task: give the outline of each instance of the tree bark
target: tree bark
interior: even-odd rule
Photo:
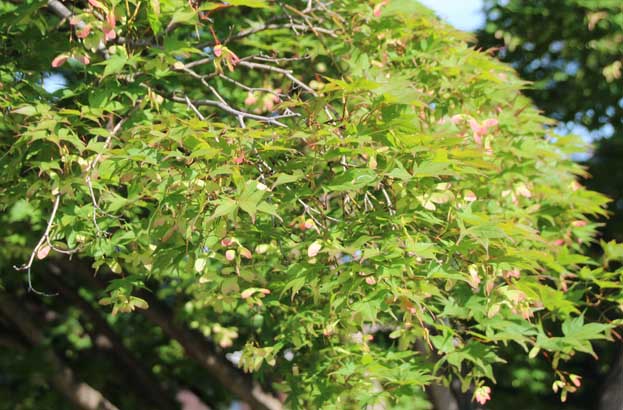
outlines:
[[[255,383],[221,355],[217,353],[213,345],[200,334],[182,325],[174,323],[174,316],[170,309],[156,298],[146,291],[141,291],[136,295],[147,301],[150,309],[140,311],[147,319],[159,327],[172,339],[176,340],[184,349],[188,357],[194,360],[218,380],[222,386],[247,404],[254,410],[283,410],[283,404],[271,394],[264,391],[260,385]],[[93,276],[89,266],[78,261],[60,263],[64,268],[74,271],[94,286],[100,289],[104,287],[102,283]]]
[[[127,349],[118,335],[96,309],[88,302],[82,298],[76,290],[69,285],[60,277],[51,272],[44,277],[49,283],[59,291],[60,295],[80,310],[94,327],[97,333],[101,334],[107,338],[111,343],[112,351],[126,371],[142,395],[144,400],[148,401],[156,408],[162,410],[177,410],[178,406],[173,400],[171,395],[166,393],[161,386],[159,381],[148,371],[144,368],[131,352]],[[61,268],[51,263],[51,269],[61,272]]]
[[[149,305],[149,309],[141,311],[149,320],[161,328],[170,337],[179,342],[189,356],[207,370],[228,390],[246,403],[254,410],[279,410],[283,408],[282,403],[275,397],[263,391],[259,384],[254,384],[229,362],[216,352],[214,348],[203,336],[192,330],[174,323],[173,315],[165,305],[146,292],[141,292],[139,296],[147,301]]]
[[[44,347],[44,339],[42,334],[37,326],[12,297],[5,293],[0,293],[0,309],[4,314],[17,327],[24,337],[31,345],[40,347],[42,348],[48,365],[51,366],[53,373],[50,380],[51,384],[75,406],[82,410],[119,410],[116,406],[107,400],[100,392],[84,382],[77,380],[72,369],[65,365],[52,349]]]
[[[459,386],[455,386],[447,387],[437,383],[433,383],[426,388],[426,393],[435,410],[471,410],[471,404],[470,400],[464,400],[464,395],[461,395]],[[436,355],[435,352],[430,351],[423,339],[417,339],[415,343],[415,349],[425,357],[434,360]]]
[[[623,346],[618,348],[618,351],[615,360],[604,384],[604,386],[600,396],[599,410],[623,410]]]

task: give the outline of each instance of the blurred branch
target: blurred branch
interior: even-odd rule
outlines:
[[[48,294],[35,289],[32,284],[32,274],[31,272],[33,263],[37,255],[49,242],[49,235],[57,213],[61,198],[61,196],[57,189],[54,190],[57,192],[53,192],[54,201],[52,210],[49,217],[46,228],[43,234],[40,238],[36,246],[32,250],[31,254],[27,263],[21,266],[14,266],[14,269],[19,270],[27,270],[27,275],[28,291],[43,296],[54,296],[54,294]]]
[[[260,385],[255,383],[215,350],[214,346],[200,334],[182,325],[175,323],[174,314],[167,306],[150,293],[146,291],[141,291],[136,294],[148,302],[149,309],[139,311],[150,321],[160,328],[163,332],[182,346],[188,357],[192,359],[218,380],[222,386],[247,404],[254,410],[283,410],[283,406],[279,400],[262,389]],[[106,287],[99,279],[95,278],[88,264],[77,261],[64,261],[59,264],[65,269],[71,270],[97,288],[102,290]]]
[[[150,307],[142,312],[148,319],[161,328],[170,337],[180,343],[188,355],[218,379],[222,385],[248,404],[255,410],[280,410],[284,407],[275,397],[263,391],[259,385],[255,384],[214,350],[213,346],[197,333],[175,323],[172,312],[163,304],[149,293],[144,291],[138,295],[147,301]]]
[[[279,73],[283,75],[289,79],[301,88],[308,92],[314,96],[316,96],[315,91],[298,79],[293,75],[291,70],[287,70],[282,68],[260,63],[249,62],[243,60],[238,63],[238,66],[243,66],[252,69],[257,69],[266,71],[270,71]]]
[[[65,271],[58,265],[51,263],[49,272],[45,277],[58,291],[60,295],[79,310],[93,327],[97,333],[106,337],[112,346],[112,351],[122,365],[125,372],[129,373],[129,378],[135,383],[145,399],[150,401],[157,408],[163,410],[176,410],[177,406],[170,395],[162,389],[159,381],[148,371],[142,365],[126,347],[119,336],[97,310],[79,294],[77,290],[70,286],[62,277],[69,276],[73,272]]]
[[[213,106],[222,110],[239,118],[245,119],[247,118],[276,125],[283,127],[287,126],[280,122],[279,119],[295,117],[299,116],[299,114],[291,112],[287,112],[283,114],[272,116],[264,116],[250,113],[236,109],[231,106],[221,98],[221,101],[205,99],[199,100],[191,100],[186,96],[182,97],[174,95],[168,97],[173,101],[189,105],[189,100],[191,105],[196,107],[201,106]]]
[[[101,150],[88,165],[85,171],[86,175],[85,178],[85,182],[87,185],[93,206],[92,221],[98,233],[104,232],[99,227],[97,220],[97,215],[98,211],[106,216],[116,217],[107,213],[100,208],[97,199],[96,200],[92,182],[92,175],[96,167],[102,159],[102,152]],[[124,118],[120,119],[115,126],[110,129],[109,134],[104,142],[104,150],[108,150],[112,144],[112,140],[120,131],[123,125],[136,109],[138,106],[138,102]]]
[[[4,292],[0,293],[0,310],[19,330],[29,343],[42,349],[47,363],[52,369],[51,384],[71,402],[76,407],[83,410],[120,410],[115,405],[110,402],[97,390],[88,384],[77,379],[72,369],[65,365],[53,350],[44,346],[44,338],[39,327],[34,323],[24,310],[23,306],[11,296]]]
[[[267,24],[257,27],[250,28],[239,32],[233,35],[230,39],[233,40],[239,39],[264,31],[268,30],[287,29],[291,29],[296,32],[296,30],[304,32],[310,32],[325,34],[333,38],[338,38],[337,34],[332,30],[331,30],[316,26],[311,26],[303,24],[291,23],[285,23],[283,24]]]

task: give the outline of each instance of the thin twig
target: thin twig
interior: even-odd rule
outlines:
[[[385,198],[386,204],[388,207],[390,215],[394,215],[396,212],[394,208],[393,204],[389,195],[384,186],[382,186],[381,189],[383,194]]]
[[[274,90],[268,88],[256,87],[251,87],[244,84],[223,74],[220,74],[219,77],[231,83],[232,83],[248,92],[262,92],[269,93],[277,97],[282,98],[289,98],[287,94],[279,93]]]
[[[208,84],[206,84],[207,87],[212,93],[221,103],[225,105],[229,105],[224,99],[216,90],[214,87]]]
[[[192,100],[192,104],[196,106],[213,106],[219,108],[224,111],[237,117],[247,118],[276,125],[283,127],[288,127],[279,121],[279,119],[297,117],[301,115],[297,113],[289,112],[271,117],[254,114],[238,110],[230,106],[229,104],[213,100],[203,99],[201,100]],[[180,97],[173,94],[170,99],[177,102],[186,103],[186,97]]]
[[[295,77],[292,73],[292,71],[277,67],[265,64],[245,61],[241,61],[236,65],[246,67],[252,69],[258,69],[267,71],[271,71],[279,73],[285,76],[300,87],[308,92],[314,96],[317,96],[316,92],[304,83]]]
[[[333,31],[325,28],[314,26],[310,26],[305,24],[295,23],[292,19],[289,23],[279,24],[267,24],[260,26],[247,29],[239,32],[231,37],[232,40],[240,39],[260,32],[269,30],[288,29],[294,30],[295,34],[300,35],[297,31],[318,33],[327,35],[333,38],[337,38],[339,36]]]
[[[271,57],[263,55],[258,55],[256,56],[251,56],[251,59],[260,61],[277,63],[295,61],[309,60],[311,58],[309,55],[305,55],[301,57]]]
[[[313,0],[307,0],[307,4],[305,9],[301,11],[303,12],[301,13],[307,13],[311,11],[312,9],[312,4]]]
[[[315,225],[322,227],[324,229],[326,229],[326,226],[319,221],[314,215],[313,212],[315,212],[321,215],[320,211],[317,210],[313,208],[299,198],[297,198],[298,202],[302,205],[304,209],[304,213],[306,214],[314,221]]]
[[[205,119],[205,118],[197,108],[187,96],[185,96],[185,99],[187,104],[192,111],[198,116],[200,120],[204,121]]]
[[[80,250],[80,246],[72,249],[63,249],[59,248],[52,244],[50,239],[48,235],[46,238],[47,245],[51,248],[50,249],[62,254],[71,255],[76,253]]]
[[[48,0],[47,7],[55,14],[65,20],[69,20],[70,18],[75,17],[75,14],[69,9],[59,0]],[[97,47],[97,51],[103,55],[105,59],[109,59],[110,55],[107,48],[105,43],[101,40]],[[75,27],[79,30],[83,29],[88,25],[79,18],[75,23]]]
[[[92,181],[92,174],[95,168],[102,159],[102,149],[88,165],[85,172],[86,173],[85,180],[88,188],[94,210],[93,208],[92,219],[93,223],[98,233],[106,233],[101,230],[97,222],[97,215],[98,211],[107,216],[116,218],[116,216],[110,214],[101,209],[95,196]],[[123,125],[132,113],[138,106],[138,103],[127,116],[119,121],[110,132],[104,143],[104,150],[108,150],[111,145],[113,137],[118,133]]]
[[[43,296],[55,296],[58,294],[49,294],[36,290],[32,285],[32,281],[31,268],[38,251],[48,241],[49,235],[57,213],[61,198],[61,194],[57,191],[54,195],[54,203],[45,231],[32,251],[28,263],[20,267],[14,265],[14,269],[19,270],[27,270],[27,275],[28,291]]]

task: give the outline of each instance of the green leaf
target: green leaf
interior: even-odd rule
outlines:
[[[236,6],[241,6],[255,8],[265,8],[269,7],[268,3],[265,2],[267,1],[261,0],[231,0],[227,3]]]
[[[265,201],[262,201],[257,207],[257,211],[268,214],[275,217],[282,222],[283,222],[283,220],[277,211],[277,207],[273,204],[269,203]]]
[[[225,216],[230,217],[234,215],[238,208],[238,203],[231,199],[228,198],[220,200],[214,201],[219,204],[212,215],[208,218],[211,220],[221,217]]]
[[[11,111],[13,113],[20,114],[28,117],[37,114],[37,111],[35,107],[31,105],[24,105]]]
[[[176,24],[182,24],[197,23],[197,14],[194,10],[190,10],[182,8],[176,11],[173,15],[169,24],[169,26]]]
[[[148,15],[148,21],[151,28],[154,34],[154,35],[158,35],[161,31],[162,27],[162,24],[159,18],[160,16],[160,0],[150,0],[149,4]]]
[[[258,181],[247,181],[240,197],[238,203],[241,209],[246,212],[250,215],[253,221],[255,221],[256,211],[257,213],[257,207],[259,203],[262,199],[264,195],[265,190],[258,190]],[[268,209],[265,205],[264,209]]]
[[[126,57],[121,55],[115,54],[110,57],[110,58],[101,64],[105,64],[105,68],[104,70],[103,77],[107,77],[107,76],[121,72],[123,68],[128,61]]]
[[[365,168],[367,169],[351,169],[337,176],[325,186],[328,191],[353,191],[369,186],[374,185],[377,179],[376,173],[373,170]]]
[[[304,177],[303,173],[301,171],[297,171],[292,174],[288,174],[280,173],[276,174],[277,178],[273,185],[273,189],[278,186],[281,185],[298,181],[299,180]]]

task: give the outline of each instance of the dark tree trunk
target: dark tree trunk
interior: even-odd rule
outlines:
[[[77,380],[72,369],[65,365],[53,350],[44,346],[44,339],[38,327],[31,319],[23,307],[20,307],[19,303],[5,293],[0,293],[0,309],[6,318],[8,318],[20,332],[25,339],[33,346],[37,346],[43,349],[47,365],[51,367],[53,374],[50,379],[51,385],[70,401],[73,405],[82,410],[119,410],[116,406],[107,400],[100,392],[84,382]]]
[[[52,272],[45,276],[45,279],[59,292],[61,296],[81,311],[93,327],[96,332],[106,337],[110,343],[114,354],[137,389],[143,395],[142,399],[148,401],[156,408],[162,410],[177,410],[178,406],[174,401],[171,395],[166,393],[161,386],[158,380],[148,371],[143,367],[130,351],[126,348],[121,339],[108,323],[92,305],[81,297],[78,292],[65,282],[61,277],[56,275]],[[61,272],[61,268],[52,264],[50,267],[54,270]]]
[[[443,385],[434,383],[426,388],[426,393],[435,410],[472,410],[471,400],[467,396],[460,391],[460,386],[457,385],[456,379],[451,386],[447,387]],[[415,343],[416,350],[425,357],[428,357],[430,361],[436,360],[436,353],[431,351],[423,339],[417,339]]]
[[[620,346],[616,355],[610,371],[605,381],[600,397],[599,410],[623,410],[623,346]]]
[[[146,292],[141,292],[140,297],[148,301],[149,309],[141,311],[149,320],[161,328],[171,338],[179,342],[186,352],[186,354],[207,370],[227,389],[249,405],[253,410],[281,410],[283,407],[280,401],[268,393],[264,392],[258,384],[253,384],[251,380],[237,369],[221,355],[217,354],[213,346],[202,336],[196,332],[175,323],[173,315],[165,305]]]
[[[162,329],[167,336],[177,341],[184,349],[187,355],[205,369],[220,382],[222,386],[248,405],[254,410],[283,410],[283,405],[275,396],[263,390],[259,384],[253,382],[251,378],[244,374],[223,356],[217,352],[213,345],[200,334],[182,325],[175,323],[173,312],[164,304],[151,294],[145,291],[141,291],[136,294],[147,301],[150,309],[140,311],[147,319]],[[88,265],[80,262],[65,262],[60,263],[65,270],[72,271],[89,281],[90,284],[100,289],[104,287],[102,283],[96,279]]]

